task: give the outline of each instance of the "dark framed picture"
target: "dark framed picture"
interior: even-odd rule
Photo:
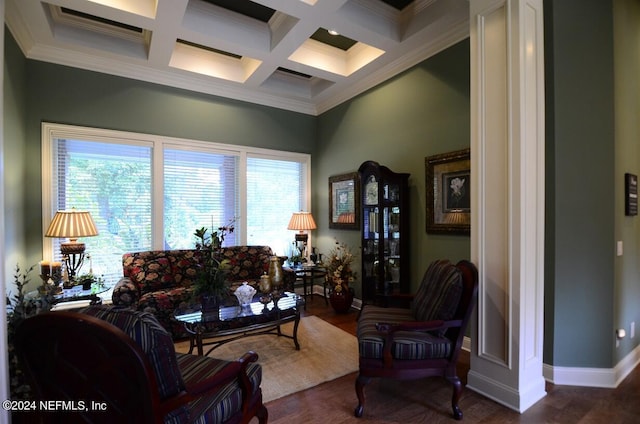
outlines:
[[[343,174],[329,177],[329,198],[330,206],[329,211],[330,215],[329,220],[329,227],[337,229],[349,229],[358,230],[360,221],[359,178],[357,172]]]
[[[636,216],[638,213],[638,178],[636,174],[625,173],[625,216]]]
[[[470,215],[471,211],[470,186],[471,181],[470,164],[470,149],[466,149],[457,151],[425,157],[426,185],[426,216],[426,233],[470,234]]]

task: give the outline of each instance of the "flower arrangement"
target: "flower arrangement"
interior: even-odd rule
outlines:
[[[197,251],[201,252],[202,256],[202,268],[200,273],[194,284],[194,295],[198,296],[203,295],[215,295],[219,296],[225,294],[225,278],[226,272],[229,266],[229,260],[225,259],[223,260],[219,259],[219,250],[222,246],[226,235],[234,231],[235,218],[228,225],[219,227],[210,234],[207,234],[209,230],[204,227],[197,229],[194,233],[197,239],[195,245]]]
[[[336,241],[336,245],[330,252],[327,259],[323,260],[323,265],[327,270],[327,280],[331,285],[333,291],[340,292],[349,288],[349,284],[355,281],[356,274],[351,267],[355,257],[348,245],[344,243],[340,243]]]

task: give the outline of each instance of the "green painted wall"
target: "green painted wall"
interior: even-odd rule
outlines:
[[[27,104],[25,95],[27,82],[26,75],[26,62],[21,52],[11,36],[6,32],[4,39],[4,50],[5,58],[4,62],[3,99],[3,130],[4,148],[1,155],[4,175],[4,202],[5,234],[4,238],[5,264],[5,272],[4,281],[8,284],[12,283],[17,263],[22,267],[28,266],[24,257],[25,241],[23,232],[24,222],[24,194],[27,190],[24,180],[25,169],[28,165],[25,160],[25,124],[27,109]],[[10,290],[15,293],[12,285]]]
[[[545,340],[545,362],[558,366],[608,368],[614,365],[612,356],[614,303],[614,245],[615,199],[613,188],[616,184],[614,155],[615,149],[613,90],[613,21],[611,0],[563,0],[544,2],[548,22],[546,37],[553,39],[546,44],[547,84],[552,86],[547,94],[547,156],[553,171],[547,174],[547,210],[553,215],[547,221],[545,298],[547,329]]]
[[[613,4],[614,26],[614,62],[615,140],[615,172],[614,176],[615,208],[615,239],[623,241],[624,253],[622,257],[616,257],[614,261],[615,272],[613,328],[624,328],[629,336],[620,341],[620,346],[614,349],[614,364],[621,360],[640,344],[640,336],[630,337],[630,322],[640,325],[640,252],[640,216],[624,216],[624,173],[640,174],[640,121],[638,117],[640,113],[640,21],[640,3],[636,0],[615,0]]]
[[[28,60],[26,68],[28,82],[27,93],[28,115],[26,121],[26,141],[28,157],[33,159],[27,175],[26,218],[29,222],[41,222],[41,179],[40,164],[41,125],[43,121],[154,134],[184,138],[307,153],[314,153],[316,137],[316,118],[308,115],[236,101],[124,78],[41,62]],[[37,225],[25,228],[28,257],[37,262],[41,257],[41,227]]]
[[[413,292],[417,287],[429,262],[437,258],[449,258],[454,261],[470,257],[470,240],[468,236],[426,234],[426,218],[425,157],[470,147],[469,40],[467,39],[425,61],[396,77],[321,115],[318,126],[318,150],[314,160],[314,214],[320,228],[328,229],[329,218],[328,191],[328,178],[333,175],[354,171],[366,160],[374,160],[396,172],[410,173],[411,277]],[[347,230],[323,230],[314,243],[324,252],[328,251],[336,239],[355,248],[360,247],[360,232]],[[362,292],[357,285],[358,296]]]

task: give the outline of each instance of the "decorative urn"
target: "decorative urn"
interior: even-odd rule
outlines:
[[[251,304],[253,298],[257,291],[245,281],[241,286],[236,289],[234,293],[238,300],[241,306],[245,306]]]

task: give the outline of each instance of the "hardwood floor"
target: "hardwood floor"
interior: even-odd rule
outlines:
[[[450,407],[451,388],[444,380],[437,378],[410,381],[372,380],[366,389],[367,400],[363,418],[354,418],[354,409],[357,403],[354,387],[355,373],[307,390],[267,403],[270,424],[306,423],[401,423],[405,424],[424,423],[453,423]],[[562,424],[581,423],[634,424],[640,422],[640,367],[638,367],[615,389],[608,389],[547,385],[547,395],[524,413],[520,414],[468,389],[463,392],[460,406],[464,414],[463,423],[555,423]],[[315,315],[355,335],[357,311],[342,315],[335,314],[330,306],[326,306],[322,297],[316,296],[307,303],[306,315]],[[459,362],[459,374],[464,382],[469,366],[469,355],[466,351]],[[327,358],[327,366],[339,358]]]

